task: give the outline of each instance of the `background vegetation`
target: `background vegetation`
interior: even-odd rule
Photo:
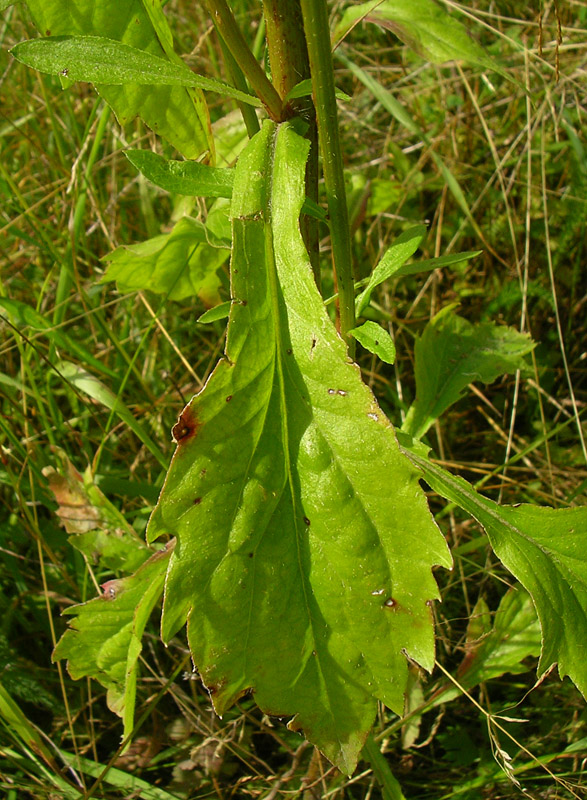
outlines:
[[[170,430],[185,402],[202,386],[223,348],[223,323],[197,325],[205,305],[141,292],[119,294],[113,285],[98,283],[106,266],[99,260],[116,247],[165,232],[182,214],[207,215],[208,207],[160,191],[140,177],[124,156],[125,147],[162,147],[139,121],[122,129],[91,87],[79,83],[62,92],[59,81],[14,63],[7,51],[14,43],[36,36],[23,5],[7,7],[1,19],[0,196],[0,499],[0,784],[7,798],[340,797],[389,797],[367,763],[348,781],[280,721],[262,717],[248,698],[219,721],[212,713],[208,696],[191,673],[187,647],[181,636],[166,650],[159,642],[155,620],[147,632],[138,691],[138,732],[128,752],[120,754],[120,726],[97,683],[71,681],[62,665],[50,663],[53,646],[65,628],[62,610],[96,595],[101,584],[128,570],[128,565],[95,563],[70,546],[48,478],[68,460],[105,494],[140,536],[158,494],[172,449]],[[524,3],[503,1],[460,6],[446,1],[519,85],[476,68],[436,67],[417,58],[390,33],[373,25],[359,25],[337,49],[337,84],[351,98],[339,104],[346,159],[356,278],[366,277],[390,241],[408,227],[424,221],[430,230],[421,257],[482,248],[483,254],[466,265],[383,285],[374,310],[394,335],[398,357],[393,367],[364,356],[362,370],[391,420],[398,424],[413,397],[413,340],[434,313],[453,302],[468,321],[497,320],[529,332],[537,343],[528,371],[470,391],[430,433],[429,440],[445,463],[503,502],[532,502],[560,507],[584,503],[587,480],[585,440],[587,279],[587,162],[585,144],[587,6],[579,2],[528,9]],[[571,683],[552,674],[535,687],[535,657],[525,658],[516,674],[505,674],[420,714],[417,707],[455,676],[472,640],[483,634],[511,581],[474,523],[430,496],[455,555],[455,570],[439,575],[444,603],[437,608],[438,668],[431,678],[414,674],[410,722],[402,725],[391,712],[381,710],[375,735],[407,798],[514,798],[524,789],[535,798],[584,796],[587,738],[585,704]],[[178,49],[199,72],[224,78],[222,55],[200,4],[170,0]],[[223,162],[231,164],[246,138],[239,115],[230,102],[210,101]],[[425,141],[398,123],[361,75],[392,91],[427,136]],[[231,3],[262,59],[258,3]],[[82,523],[106,512],[98,494],[79,511]],[[327,238],[323,241],[323,294],[331,294]],[[438,164],[443,163],[464,194],[460,205]],[[331,6],[334,23],[344,6]],[[227,271],[219,294],[226,300]]]

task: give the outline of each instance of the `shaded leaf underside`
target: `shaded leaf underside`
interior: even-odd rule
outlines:
[[[176,86],[155,86],[130,84],[118,86],[100,84],[96,88],[115,113],[119,121],[123,125],[138,116],[153,130],[166,139],[187,158],[198,158],[207,150],[212,153],[214,148],[207,108],[202,90]],[[26,0],[38,31],[45,36],[97,35],[118,41],[164,59],[165,53],[141,0],[67,0]]]
[[[268,121],[238,160],[233,197],[232,303],[225,354],[204,388],[184,410],[173,432],[178,445],[161,497],[148,526],[149,541],[164,533],[178,536],[167,574],[162,626],[163,640],[168,640],[186,621],[193,658],[220,714],[249,688],[263,711],[278,716],[296,715],[290,726],[301,729],[343,772],[352,772],[376,712],[376,698],[401,714],[407,673],[406,653],[430,670],[435,657],[429,601],[439,595],[430,567],[451,564],[445,543],[429,513],[417,474],[400,452],[391,426],[380,410],[324,310],[299,231],[298,220],[304,196],[304,174],[308,145],[287,123],[277,128]]]
[[[463,479],[450,473],[413,452],[408,452],[410,459],[423,469],[426,482],[442,496],[456,503],[474,517],[485,529],[493,549],[506,568],[515,576],[531,595],[540,623],[542,634],[542,649],[538,671],[540,676],[556,663],[561,677],[568,675],[586,698],[587,696],[587,534],[587,508],[583,507],[557,509],[529,505],[501,506],[479,494]]]

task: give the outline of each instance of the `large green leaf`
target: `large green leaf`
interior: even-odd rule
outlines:
[[[124,719],[124,736],[131,734],[133,723],[138,659],[142,649],[141,639],[150,614],[162,594],[165,574],[172,547],[168,547],[156,553],[130,577],[109,581],[103,585],[103,595],[83,604],[66,609],[65,614],[76,615],[70,627],[61,638],[53,653],[53,660],[68,659],[68,669],[73,679],[89,676],[95,679],[108,690],[107,699],[109,708]]]
[[[407,45],[423,58],[439,65],[453,60],[461,60],[503,74],[507,74],[503,68],[487,54],[483,48],[470,36],[466,28],[443,7],[432,0],[383,0],[371,0],[371,2],[354,4],[347,8],[335,31],[334,39],[339,42],[361,20],[374,23],[391,31]]]
[[[568,675],[587,698],[587,507],[556,509],[529,505],[501,506],[477,493],[465,480],[452,474],[414,452],[406,451],[413,462],[422,468],[427,483],[442,496],[458,505],[474,517],[485,529],[496,555],[529,592],[536,608],[542,631],[542,651],[539,664],[539,675],[545,672],[556,662],[561,676]]]
[[[225,355],[201,392],[185,408],[173,431],[177,446],[159,503],[148,524],[149,541],[166,532],[178,536],[167,575],[162,627],[166,642],[188,620],[188,638],[194,660],[219,714],[250,688],[263,711],[279,716],[296,715],[290,726],[300,729],[344,771],[351,773],[375,715],[377,698],[401,714],[407,673],[406,654],[430,670],[435,660],[430,603],[439,594],[430,567],[452,563],[446,545],[430,515],[415,471],[401,455],[391,426],[362,380],[324,309],[299,230],[308,144],[288,123],[279,127],[267,122],[238,160],[233,197],[232,302]]]
[[[511,373],[526,366],[522,357],[532,350],[535,345],[528,335],[509,327],[499,326],[492,322],[473,324],[454,313],[454,306],[447,306],[428,323],[421,337],[416,340],[415,357],[416,397],[407,414],[402,430],[414,438],[422,437],[438,417],[461,397],[467,386],[477,379],[488,384],[504,373]]]
[[[202,90],[175,86],[151,86],[132,84],[117,86],[99,83],[96,87],[102,97],[113,109],[120,123],[125,124],[138,116],[152,129],[167,140],[187,158],[197,158],[207,151],[213,154],[214,147],[207,108]],[[165,52],[141,0],[66,0],[26,0],[36,26],[43,36],[98,36],[118,41],[164,59]]]
[[[221,241],[211,242],[212,236],[203,224],[189,217],[182,217],[169,234],[163,234],[135,245],[121,246],[103,258],[109,266],[101,282],[116,281],[120,291],[150,290],[165,295],[170,299],[177,300],[198,296],[209,305],[213,305],[219,301],[218,290],[221,281],[216,272],[229,256],[229,248]]]

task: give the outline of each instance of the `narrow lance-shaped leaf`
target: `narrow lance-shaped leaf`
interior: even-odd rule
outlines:
[[[454,312],[454,306],[447,306],[428,323],[421,337],[416,340],[415,357],[416,397],[408,412],[402,430],[414,438],[422,437],[438,417],[461,397],[467,386],[477,379],[488,384],[504,373],[511,373],[526,366],[523,357],[535,347],[529,336],[509,327],[499,326],[492,322],[472,324]]]
[[[169,192],[182,195],[206,197],[231,197],[234,180],[234,169],[211,167],[197,162],[168,160],[157,154],[146,150],[129,150],[124,152],[129,161],[151,182]]]
[[[251,105],[259,106],[261,102],[257,98],[240,91],[222,81],[198,75],[182,64],[174,62],[117,41],[98,36],[55,36],[22,42],[9,51],[15,58],[28,66],[45,73],[67,77],[71,80],[116,85],[134,84],[138,85],[195,87],[229,96]]]
[[[542,628],[542,650],[538,671],[541,675],[557,662],[560,676],[568,675],[587,698],[587,507],[556,509],[529,505],[501,506],[477,493],[465,480],[452,474],[414,452],[406,451],[412,461],[422,468],[426,482],[442,496],[458,505],[474,517],[485,529],[493,549],[500,560],[530,593]]]
[[[138,116],[154,131],[166,139],[187,158],[198,158],[208,151],[210,161],[214,160],[214,144],[206,102],[201,89],[178,86],[150,86],[133,83],[121,86],[99,83],[95,86],[99,93],[112,108],[121,124],[129,122]],[[82,36],[95,35],[120,42],[163,59],[165,53],[141,0],[79,0],[26,0],[36,27],[42,36]]]
[[[409,229],[398,236],[375,267],[367,285],[361,294],[357,297],[355,302],[356,308],[355,312],[357,317],[361,315],[364,309],[369,303],[373,289],[393,275],[414,253],[426,235],[426,228],[422,224]]]
[[[225,355],[201,392],[186,407],[173,431],[177,446],[163,491],[148,527],[149,541],[166,532],[178,536],[167,574],[162,625],[162,636],[167,642],[186,621],[194,661],[220,714],[251,687],[262,710],[278,716],[296,715],[289,725],[304,732],[343,771],[351,773],[374,718],[377,698],[401,714],[407,673],[406,653],[430,670],[434,662],[434,642],[429,605],[438,592],[430,567],[451,564],[446,545],[430,514],[415,472],[402,457],[392,429],[353,363],[324,309],[299,230],[308,144],[288,123],[278,127],[268,121],[238,160],[233,197],[232,303]]]
[[[151,151],[137,150],[128,150],[125,154],[131,163],[151,182],[169,192],[191,196],[232,198],[234,180],[234,168],[214,168],[197,162],[168,160]],[[303,212],[319,220],[326,220],[326,212],[313,199],[305,198]]]

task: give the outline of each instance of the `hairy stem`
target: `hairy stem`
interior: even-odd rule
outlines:
[[[226,0],[204,0],[204,4],[212,17],[216,29],[226,44],[232,55],[266,109],[270,118],[277,122],[283,121],[283,104],[280,96],[253,55],[240,30]]]

